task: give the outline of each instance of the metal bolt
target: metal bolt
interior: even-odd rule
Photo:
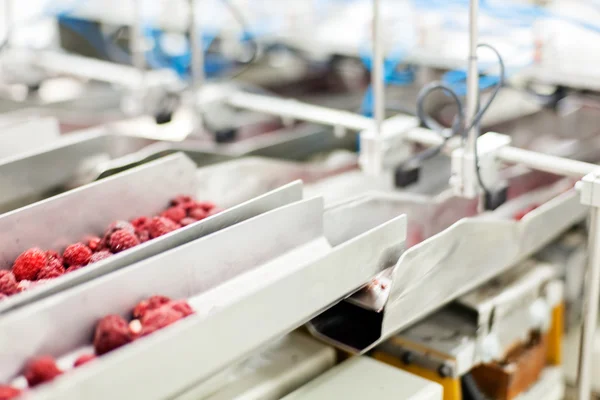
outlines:
[[[449,377],[451,375],[452,371],[450,366],[446,364],[442,364],[438,369],[438,374],[443,378]]]
[[[401,357],[401,361],[405,364],[409,365],[410,364],[413,362],[415,357],[413,353],[409,351],[407,351],[403,353]]]

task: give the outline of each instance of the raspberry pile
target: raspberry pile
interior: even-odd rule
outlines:
[[[93,339],[94,350],[95,354],[83,354],[74,361],[73,368],[77,368],[94,360],[98,357],[174,323],[195,313],[190,305],[184,300],[173,300],[164,296],[153,296],[138,303],[134,308],[132,314],[134,319],[129,322],[120,315],[109,315],[104,317],[97,323]],[[27,381],[29,389],[50,381],[66,372],[59,367],[55,359],[50,356],[39,356],[29,361],[23,370],[23,375]],[[0,385],[0,400],[8,400],[15,399],[22,394],[22,390],[6,385]]]
[[[89,236],[81,242],[70,245],[63,251],[62,255],[52,250],[45,251],[39,248],[31,248],[22,253],[14,262],[11,270],[0,270],[0,301],[8,297],[40,285],[50,280],[108,258],[117,253],[127,250],[140,244],[201,220],[222,211],[211,202],[197,201],[190,196],[180,195],[171,200],[168,208],[159,215],[153,217],[143,216],[127,221],[116,221],[110,224],[102,236]]]

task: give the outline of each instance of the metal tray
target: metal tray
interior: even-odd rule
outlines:
[[[402,329],[483,283],[507,270],[540,249],[586,216],[588,209],[581,205],[574,190],[563,192],[571,183],[563,180],[519,197],[494,212],[470,218],[462,218],[458,215],[453,216],[458,222],[407,250],[400,258],[394,268],[384,272],[374,284],[369,285],[351,298],[322,314],[309,324],[311,331],[315,336],[349,351],[364,353]],[[395,200],[383,195],[372,195],[346,204],[346,208],[351,209],[358,203],[370,204],[371,211],[365,214],[365,220],[369,222],[388,212],[396,206],[396,213],[419,213],[417,218],[437,220],[435,209],[442,209],[445,204],[429,204],[429,212],[418,211],[423,205],[413,199],[399,200],[405,196],[398,195]],[[528,205],[541,202],[541,206],[528,214],[520,221],[514,221],[508,211],[515,208],[512,202]],[[380,206],[388,200],[388,208]]]
[[[61,250],[69,244],[80,240],[87,235],[100,233],[114,220],[128,220],[140,215],[153,215],[162,211],[171,198],[179,194],[197,194],[202,197],[211,198],[208,191],[198,192],[195,166],[184,154],[175,154],[120,174],[38,203],[0,216],[0,242],[4,251],[0,255],[0,268],[9,268],[20,253],[30,247]],[[229,204],[230,208],[216,215],[113,256],[96,264],[53,280],[42,286],[13,296],[0,303],[0,314],[39,300],[53,294],[167,250],[302,198],[301,182],[295,182],[268,193],[263,192],[258,196],[236,204]]]
[[[323,230],[323,199],[315,198],[285,206],[158,255],[117,272],[68,290],[0,318],[0,359],[5,360],[0,366],[0,380],[9,381],[17,376],[24,362],[33,355],[45,353],[59,357],[72,356],[90,343],[90,336],[99,317],[111,313],[127,314],[135,303],[145,297],[158,293],[177,298],[187,298],[198,313],[169,328],[129,345],[30,393],[32,399],[88,399],[125,398],[164,399],[208,378],[227,366],[306,322],[317,313],[351,294],[381,271],[393,264],[402,251],[406,225],[404,217],[399,217],[357,235],[347,234],[345,242],[332,247]]]
[[[37,118],[35,117],[23,118],[2,114],[0,114],[0,128],[2,132],[0,134],[0,159],[8,157],[13,157],[18,154],[25,153],[50,145],[60,137],[60,131],[58,121],[53,118]]]
[[[153,141],[146,139],[106,134],[103,128],[95,128],[67,136],[42,149],[0,160],[0,213],[28,204],[64,191],[81,183],[86,183],[104,175],[102,171],[114,173],[177,151],[169,148],[161,148],[162,152],[153,151],[141,160],[118,159],[128,154],[147,148]],[[193,159],[197,164],[202,165],[220,161],[230,157],[212,152],[202,152],[198,151]],[[97,165],[105,163],[107,169],[97,170]],[[87,181],[80,182],[82,178],[90,177]]]

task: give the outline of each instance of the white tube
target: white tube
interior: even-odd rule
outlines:
[[[372,74],[371,74],[373,93],[373,102],[375,126],[374,132],[376,137],[380,137],[383,122],[385,118],[385,99],[384,76],[384,54],[381,31],[380,0],[373,0],[373,12],[372,29],[373,35],[372,39],[373,55]]]

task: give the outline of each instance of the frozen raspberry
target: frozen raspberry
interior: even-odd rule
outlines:
[[[80,366],[91,361],[95,359],[97,357],[93,354],[85,354],[80,356],[75,360],[74,365],[75,368]]]
[[[154,217],[151,222],[149,228],[150,238],[156,238],[178,229],[180,225],[174,222],[169,219],[162,217]]]
[[[26,280],[20,280],[18,284],[18,290],[19,292],[23,292],[30,289],[32,285],[32,281]]]
[[[166,305],[157,309],[146,312],[141,320],[142,326],[142,330],[141,335],[144,336],[151,334],[178,321],[183,318],[181,313],[169,307],[169,305]]]
[[[14,275],[11,271],[7,270],[0,270],[0,293],[9,296],[13,295],[18,293],[18,284]]]
[[[139,338],[141,334],[143,327],[139,319],[133,319],[129,324],[129,328],[131,335],[135,338]]]
[[[34,387],[38,385],[52,380],[63,373],[58,367],[53,357],[49,356],[41,356],[30,361],[25,368],[23,373],[30,387]]]
[[[184,208],[175,206],[168,209],[162,213],[161,212],[161,216],[169,219],[177,223],[179,223],[182,219],[186,217],[186,211]]]
[[[60,262],[60,264],[63,264],[63,257],[57,252],[53,250],[48,250],[47,252],[46,250],[46,255],[49,262],[53,260]]]
[[[131,233],[135,233],[135,228],[133,224],[126,221],[116,221],[110,224],[109,226],[105,232],[105,239],[109,239],[111,234],[117,231],[121,230],[125,230],[130,232]]]
[[[25,280],[35,280],[39,272],[47,263],[47,257],[44,251],[38,248],[31,248],[19,255],[13,264],[12,271],[18,281]]]
[[[85,239],[86,242],[88,247],[93,251],[91,252],[97,252],[103,250],[105,243],[102,239],[96,236],[92,236]]]
[[[216,206],[215,204],[209,201],[200,201],[195,203],[196,208],[200,208],[206,211],[207,212],[209,212],[215,208]]]
[[[198,221],[194,218],[188,217],[181,219],[180,224],[183,226],[187,226],[192,224]]]
[[[189,217],[193,218],[199,221],[207,217],[208,216],[208,212],[202,208],[195,208],[189,211]]]
[[[119,230],[112,233],[112,234],[109,240],[109,247],[113,253],[117,253],[128,249],[136,246],[140,244],[140,242],[135,233],[131,232],[127,230]]]
[[[156,295],[140,302],[134,307],[133,314],[133,318],[139,318],[143,317],[146,312],[157,309],[166,304],[167,304],[173,301],[165,296]]]
[[[136,231],[136,234],[140,242],[140,243],[144,243],[150,240],[150,235],[149,231],[145,230],[141,231]]]
[[[81,243],[77,243],[67,247],[63,253],[64,262],[69,265],[84,265],[88,264],[90,259],[92,255],[91,249],[85,245]]]
[[[42,268],[38,274],[37,279],[39,283],[40,280],[57,278],[65,273],[65,270],[62,264],[57,259],[52,259],[46,266]]]
[[[85,267],[87,266],[85,265],[73,265],[69,266],[66,272],[69,273],[76,271]]]
[[[7,385],[0,385],[0,400],[11,400],[15,399],[21,395],[21,390]]]
[[[141,230],[147,230],[149,226],[151,219],[151,218],[145,216],[141,216],[132,220],[131,223],[134,227],[136,231]]]
[[[90,264],[106,259],[112,256],[113,254],[110,252],[106,250],[103,250],[93,254],[90,259]]]
[[[174,206],[179,206],[183,204],[193,203],[193,201],[194,201],[192,197],[187,195],[179,195],[172,199],[169,205]]]
[[[191,315],[195,313],[194,311],[187,301],[183,300],[178,300],[180,301],[174,301],[165,306],[169,307],[180,314],[182,317],[186,317]]]
[[[100,320],[96,327],[94,339],[94,347],[97,355],[102,355],[131,342],[133,339],[129,329],[128,323],[119,315],[108,315]]]

